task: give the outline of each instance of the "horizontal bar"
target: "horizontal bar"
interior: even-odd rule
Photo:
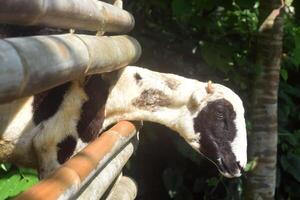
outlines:
[[[4,103],[22,97],[32,95],[71,80],[91,74],[109,72],[125,66],[138,60],[141,53],[141,48],[139,44],[134,38],[127,36],[111,36],[113,37],[69,34],[63,35],[40,36],[17,38],[11,38],[0,40],[0,103]]]
[[[122,169],[129,159],[133,153],[135,149],[136,143],[136,136],[133,141],[126,146],[113,160],[111,160],[103,170],[98,170],[93,174],[98,174],[94,177],[90,178],[91,183],[88,183],[84,184],[85,190],[80,193],[82,194],[76,195],[71,199],[82,200],[87,200],[85,199],[94,200],[99,200],[108,189],[111,184],[120,173]]]
[[[131,122],[123,121],[117,124],[107,131],[77,154],[69,160],[58,169],[49,177],[43,180],[18,196],[15,200],[54,200],[58,199],[62,200],[67,199],[74,199],[74,197],[81,189],[85,185],[92,179],[96,176],[95,175],[103,170],[103,175],[107,175],[112,172],[112,168],[117,167],[118,169],[126,163],[128,159],[128,155],[133,152],[133,148],[132,144],[128,144],[129,140],[136,134],[136,128]],[[111,176],[112,180],[120,174],[118,172],[115,177]],[[116,160],[114,164],[114,157],[117,153]],[[123,163],[119,164],[121,161],[124,157]],[[112,166],[108,163],[112,162]],[[106,181],[110,184],[109,180]],[[126,146],[124,150],[122,148]],[[101,181],[105,182],[105,179]]]
[[[133,200],[136,198],[138,189],[136,184],[135,181],[128,177],[120,175],[122,176],[118,178],[118,179],[114,186],[112,188],[109,194],[106,199],[107,200]]]
[[[70,28],[83,30],[125,33],[133,29],[134,25],[134,18],[130,13],[107,3],[94,0],[8,0],[6,1],[1,1],[0,12],[0,23],[24,25],[39,25],[60,28],[70,29]]]

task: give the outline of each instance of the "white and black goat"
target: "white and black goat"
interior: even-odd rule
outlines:
[[[89,142],[93,140],[108,126],[121,120],[142,120],[160,123],[176,131],[198,152],[202,154],[214,163],[222,174],[228,177],[239,177],[247,161],[247,149],[246,132],[243,103],[233,91],[226,87],[218,84],[205,83],[171,74],[160,73],[137,67],[129,66],[120,70],[106,74],[89,76],[85,81],[75,81],[64,84],[26,99],[21,105],[22,109],[18,112],[6,127],[0,134],[0,141],[13,141],[20,148],[13,151],[15,157],[11,156],[9,160],[21,163],[29,162],[20,160],[29,158],[25,155],[32,146],[38,160],[38,168],[41,177],[45,177],[80,150]]]

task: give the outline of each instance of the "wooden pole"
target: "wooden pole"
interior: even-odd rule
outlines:
[[[134,38],[127,36],[115,36],[109,37],[69,34],[64,35],[40,36],[17,38],[11,38],[0,41],[0,103],[4,103],[14,99],[34,94],[66,82],[89,74],[109,72],[125,66],[136,61],[140,56],[141,52],[141,48],[139,44]]]
[[[112,32],[125,33],[130,31],[134,26],[134,18],[130,13],[107,3],[94,0],[10,0],[8,1],[1,1],[0,12],[0,23],[8,24],[31,25],[39,25],[60,28],[71,29],[78,29],[92,31]]]

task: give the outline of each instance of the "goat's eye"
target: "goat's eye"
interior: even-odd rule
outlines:
[[[216,118],[219,120],[223,120],[224,118],[224,116],[222,112],[218,111],[214,114],[216,114]]]

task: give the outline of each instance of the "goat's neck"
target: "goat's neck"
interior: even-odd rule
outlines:
[[[162,124],[176,131],[177,132],[188,141],[192,141],[200,137],[194,132],[193,119],[199,110],[199,104],[206,98],[205,84],[195,80],[183,78],[172,74],[166,74],[154,72],[145,69],[133,67],[127,67],[117,75],[116,81],[110,89],[110,93],[106,105],[106,118],[104,122],[104,127],[116,122],[124,119],[129,120],[142,120],[154,122]]]

